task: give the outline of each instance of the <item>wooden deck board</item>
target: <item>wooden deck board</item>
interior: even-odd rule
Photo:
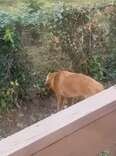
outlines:
[[[39,152],[32,156],[98,156],[98,152],[99,153],[102,151],[109,151],[111,154],[111,156],[116,156],[116,123],[115,125],[116,119],[116,111],[115,111],[103,117],[104,118],[99,119],[92,123],[91,123],[84,128],[77,131],[70,135],[55,143]]]

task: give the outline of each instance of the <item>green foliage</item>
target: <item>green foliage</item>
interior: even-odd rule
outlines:
[[[27,0],[26,3],[28,4],[28,8],[31,8],[30,13],[37,12],[40,8],[41,3],[40,3],[36,0]]]
[[[42,24],[43,26],[47,24],[49,19],[49,15],[47,11],[44,10],[44,7],[43,9],[40,3],[36,3],[38,2],[34,0],[30,1],[32,0],[28,1],[28,3],[26,3],[20,7],[18,11],[17,12],[17,17],[20,13],[22,15],[18,17],[20,17],[20,21],[23,26],[29,26],[33,27],[36,26],[40,26]]]
[[[14,22],[12,17],[7,14],[3,13],[5,12],[0,12],[1,21],[0,22],[1,23],[0,32],[0,72],[0,109],[6,109],[10,107],[14,104],[17,104],[20,96],[21,99],[26,92],[31,82],[30,65],[28,61],[27,60],[27,56],[21,44],[20,35],[16,30],[15,20]]]
[[[38,92],[41,97],[44,96],[48,96],[49,94],[48,90],[47,89],[46,87],[45,89],[45,83],[42,79],[38,78],[36,81],[36,82],[34,87],[38,89]]]
[[[79,27],[82,25],[84,26],[88,21],[89,20],[88,15],[88,11],[79,9],[69,8],[64,5],[62,3],[60,4],[55,9],[55,11],[54,16],[55,14],[54,20],[54,24],[52,27],[53,34],[59,38],[61,44],[62,52],[63,52],[68,55],[71,60],[73,67],[76,71],[76,67],[78,71],[78,67],[77,63],[79,63],[81,59],[81,57],[84,53],[83,52],[83,48],[81,44],[84,44],[80,41],[83,39],[83,27]],[[78,41],[77,39],[78,37]]]
[[[102,152],[98,155],[101,156],[110,156],[110,152],[105,151],[103,152]]]
[[[104,63],[105,75],[105,80],[107,81],[111,81],[112,79],[115,83],[116,81],[116,53],[112,53],[114,54],[109,55],[106,59]]]
[[[18,103],[17,99],[18,101],[19,86],[18,82],[16,80],[15,82],[11,81],[9,85],[9,88],[2,88],[0,91],[0,111],[2,111],[12,107],[14,103],[16,105]]]
[[[100,80],[100,81],[104,80],[104,72],[103,63],[101,57],[102,56],[98,56],[97,55],[93,56],[93,57],[89,59],[88,64],[89,68],[88,66],[89,70],[89,72],[91,76],[95,78],[96,80]]]

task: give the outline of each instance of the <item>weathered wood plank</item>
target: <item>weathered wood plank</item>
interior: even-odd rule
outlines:
[[[43,149],[66,136],[78,130],[89,123],[111,112],[116,109],[116,87],[112,87],[100,93],[81,102],[74,105],[67,109],[57,113],[56,114],[49,117],[19,132],[0,141],[0,155],[3,156],[29,156]]]
[[[107,151],[110,152],[110,156],[116,156],[116,126],[115,122],[116,118],[116,111],[113,112],[93,122],[81,129],[76,131],[70,135],[53,144],[42,150],[34,154],[33,156],[99,156],[98,154],[103,151]]]

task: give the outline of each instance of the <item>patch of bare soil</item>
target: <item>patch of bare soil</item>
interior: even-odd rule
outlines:
[[[6,113],[2,115],[0,115],[0,141],[3,138],[8,136],[22,129],[23,129],[28,126],[31,125],[36,122],[43,119],[56,112],[56,101],[54,97],[44,98],[43,99],[37,96],[35,97],[24,104],[21,107],[13,109]]]

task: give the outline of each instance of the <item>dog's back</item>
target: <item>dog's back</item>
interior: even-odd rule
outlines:
[[[83,74],[78,74],[74,73],[70,75],[65,78],[64,79],[61,83],[60,81],[60,85],[59,87],[61,90],[63,96],[68,97],[79,97],[77,96],[87,97],[95,94],[103,90],[104,89],[103,85],[90,77]]]
[[[51,73],[51,76],[47,79],[49,79],[49,82],[51,86],[51,89],[57,94],[61,95],[65,97],[71,97],[84,96],[84,97],[93,95],[103,90],[104,89],[103,85],[92,78],[88,76],[83,74],[79,74],[66,71],[61,71],[57,72]]]

